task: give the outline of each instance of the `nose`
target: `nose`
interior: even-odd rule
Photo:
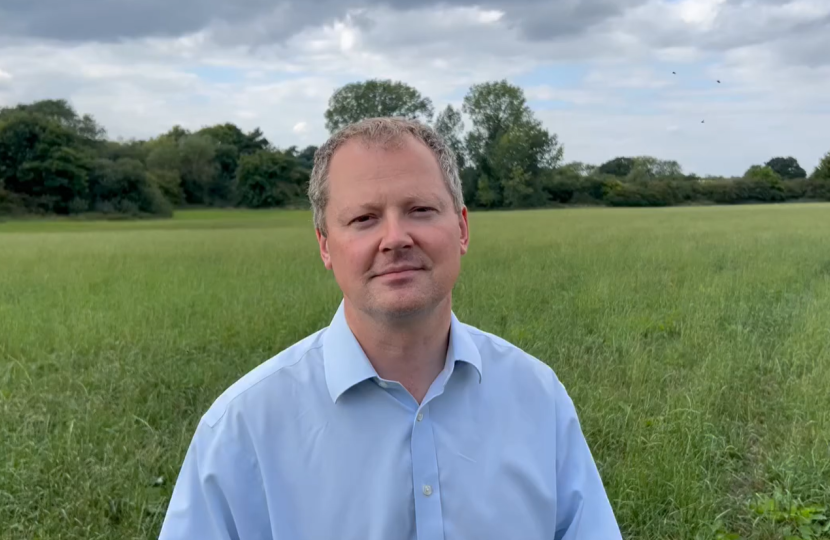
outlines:
[[[383,231],[380,246],[380,250],[384,252],[392,251],[409,248],[413,245],[413,240],[406,227],[404,220],[400,216],[390,214],[386,216],[384,220]]]

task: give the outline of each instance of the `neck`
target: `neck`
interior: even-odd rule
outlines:
[[[444,368],[451,324],[451,300],[448,298],[427,314],[401,320],[380,319],[356,308],[346,299],[344,303],[344,315],[351,330],[369,360],[381,378],[398,382],[403,385],[416,400],[420,404],[434,380]]]

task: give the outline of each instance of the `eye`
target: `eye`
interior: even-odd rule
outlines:
[[[371,219],[373,217],[370,215],[362,215],[352,220],[351,223],[364,223]]]
[[[417,213],[425,213],[429,212],[434,211],[434,209],[429,207],[417,207],[413,210]]]

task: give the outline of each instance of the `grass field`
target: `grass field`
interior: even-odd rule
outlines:
[[[593,209],[471,214],[471,244],[454,297],[460,319],[504,337],[552,365],[574,399],[626,539],[781,539],[789,526],[796,538],[830,538],[830,526],[818,507],[830,506],[830,205],[793,205],[636,210]],[[319,261],[308,212],[187,212],[172,220],[137,222],[15,222],[0,224],[0,539],[157,538],[167,501],[198,417],[229,384],[279,350],[328,324],[339,300],[337,286]]]

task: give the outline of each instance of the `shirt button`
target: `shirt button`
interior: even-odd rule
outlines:
[[[431,486],[429,485],[424,485],[423,488],[423,494],[428,497],[429,496],[431,495],[433,491]]]
[[[381,380],[381,381],[378,382],[378,385],[383,388],[387,388],[388,387],[388,383],[385,383],[387,382]]]
[[[418,413],[416,417],[416,419],[419,423],[420,422],[422,421],[424,416],[423,413]]]

